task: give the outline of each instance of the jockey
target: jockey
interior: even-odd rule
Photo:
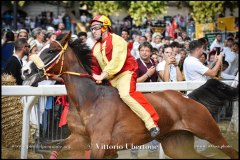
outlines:
[[[91,27],[90,29],[94,38],[96,42],[92,49],[93,55],[92,75],[95,80],[97,84],[101,84],[103,79],[108,79],[112,86],[118,89],[121,99],[130,107],[132,111],[140,117],[144,122],[146,127],[150,132],[151,137],[156,137],[160,133],[160,129],[157,124],[159,119],[159,117],[153,106],[146,99],[141,92],[136,92],[136,84],[137,76],[136,72],[138,67],[138,65],[136,61],[127,48],[127,42],[121,37],[113,33],[111,27],[111,22],[108,17],[102,15],[94,17],[90,23]]]

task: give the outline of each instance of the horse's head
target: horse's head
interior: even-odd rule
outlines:
[[[70,32],[64,36],[61,40],[60,42],[56,41],[54,41],[49,44],[48,44],[41,49],[37,55],[33,55],[29,57],[30,61],[27,64],[23,66],[22,71],[22,77],[24,81],[23,84],[26,85],[37,86],[38,82],[42,80],[46,79],[46,77],[53,75],[58,75],[60,71],[61,72],[63,64],[62,66],[61,60],[62,61],[62,56],[68,46],[68,43],[71,37],[71,32]]]

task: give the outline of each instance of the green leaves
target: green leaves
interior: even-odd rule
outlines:
[[[98,14],[102,14],[106,16],[108,16],[117,11],[119,7],[118,3],[115,1],[94,1],[94,5],[92,9],[91,8],[91,13],[97,12]]]
[[[165,13],[166,13],[166,6],[167,2],[165,1],[94,1],[94,3],[92,8],[90,11],[91,13],[95,13],[102,14],[108,16],[120,9],[126,9],[130,15],[133,19],[133,23],[138,26],[142,24],[142,20],[145,16],[146,17],[150,19],[154,17],[159,16]]]
[[[222,13],[224,9],[223,7],[224,1],[189,1],[189,5],[192,6],[193,11],[192,15],[194,20],[199,23],[205,23],[209,22],[210,23],[214,21],[214,17]]]
[[[166,13],[166,6],[167,2],[165,1],[131,1],[130,8],[129,7],[128,11],[130,15],[133,19],[133,23],[138,26],[142,24],[142,20],[144,17],[148,17],[146,18],[151,19],[157,16],[159,16],[165,13]]]

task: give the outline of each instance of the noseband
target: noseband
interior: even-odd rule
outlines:
[[[63,74],[68,74],[75,75],[83,77],[87,77],[92,78],[92,76],[88,74],[83,73],[69,72],[71,71],[62,72],[63,67],[64,63],[64,53],[65,53],[68,46],[68,41],[64,46],[64,47],[57,41],[53,41],[56,42],[61,48],[61,50],[55,58],[48,63],[49,64],[44,65],[43,61],[41,60],[39,56],[33,56],[29,58],[34,62],[38,69],[43,69],[44,72],[43,76],[46,76],[47,79],[50,79],[47,77],[60,76]],[[50,73],[47,72],[54,67],[54,66],[60,62],[61,59],[61,67],[58,74]],[[47,68],[45,67],[50,66]]]

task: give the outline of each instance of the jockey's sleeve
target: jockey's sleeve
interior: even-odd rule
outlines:
[[[95,56],[92,56],[92,66],[91,64],[92,74],[94,74],[92,73],[99,75],[101,74],[101,68]]]
[[[109,74],[107,78],[109,78],[108,79],[112,77],[120,71],[123,67],[125,63],[127,55],[127,43],[124,39],[119,36],[113,34],[112,39],[112,47],[113,45],[112,52],[112,58],[103,71],[108,73]]]

